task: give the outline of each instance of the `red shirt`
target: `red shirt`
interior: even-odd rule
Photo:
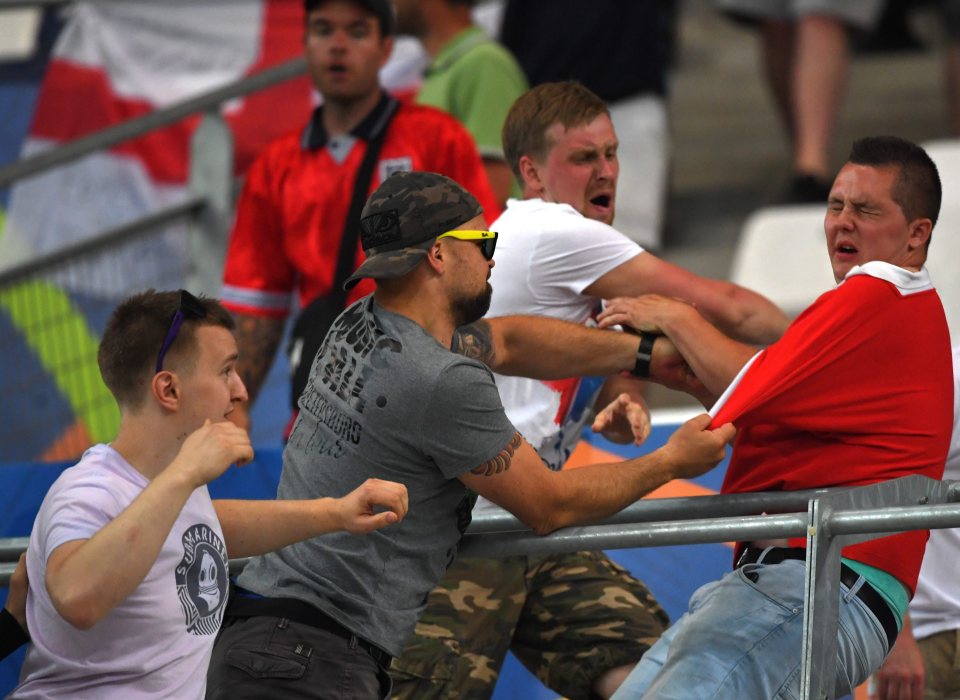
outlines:
[[[916,473],[941,479],[952,430],[952,362],[949,336],[942,305],[925,272],[918,275],[883,263],[869,263],[834,290],[823,295],[797,318],[781,339],[756,357],[715,417],[715,426],[731,421],[739,428],[722,493],[733,493],[866,485]],[[928,531],[914,531],[845,547],[842,555],[888,572],[914,591]],[[803,547],[805,540],[795,539],[789,545]]]
[[[452,116],[430,107],[399,103],[385,95],[378,105],[348,137],[330,139],[322,127],[321,108],[317,109],[305,131],[289,134],[271,144],[250,168],[238,206],[226,259],[222,302],[232,311],[279,317],[288,314],[291,292],[298,291],[300,307],[331,291],[343,228],[352,193],[354,179],[366,150],[367,141],[381,129],[388,111],[396,108],[368,189],[371,193],[387,175],[400,170],[434,171],[449,176],[478,198],[488,221],[494,221],[500,212],[472,137]],[[373,281],[364,280],[352,290],[347,303],[372,292]],[[356,266],[365,259],[358,242]]]

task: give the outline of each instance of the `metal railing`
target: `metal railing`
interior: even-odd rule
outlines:
[[[0,187],[5,187],[16,181],[73,161],[91,153],[108,148],[144,135],[154,130],[175,124],[185,118],[200,113],[217,113],[224,102],[256,92],[305,74],[306,66],[304,57],[298,57],[232,83],[170,106],[107,128],[52,149],[0,167]]]
[[[96,363],[96,346],[109,310],[129,294],[148,288],[185,288],[212,296],[218,295],[234,200],[232,131],[219,114],[221,104],[305,74],[305,59],[299,57],[203,94],[0,167],[0,188],[178,122],[197,113],[205,114],[190,141],[188,192],[181,201],[56,251],[39,255],[0,272],[0,332],[0,394],[0,462],[73,458],[92,443],[111,438],[117,422],[116,410],[100,379]],[[0,0],[0,10],[18,4]]]
[[[537,536],[511,514],[495,509],[477,511],[459,549],[462,556],[503,557],[518,554],[549,554],[585,550],[806,537],[807,545],[801,692],[802,698],[818,700],[832,698],[836,666],[836,643],[839,597],[840,550],[845,546],[893,533],[917,529],[960,527],[960,482],[936,481],[925,477],[913,476],[853,489],[827,489],[782,493],[762,493],[642,500],[599,524],[566,528],[546,536]],[[0,563],[0,583],[7,582],[15,562],[27,544],[27,538],[0,539]],[[231,560],[231,571],[239,571],[247,560]]]

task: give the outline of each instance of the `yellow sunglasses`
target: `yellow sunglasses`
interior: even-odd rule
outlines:
[[[497,232],[480,230],[452,230],[437,236],[437,239],[448,237],[475,242],[480,248],[482,254],[486,260],[492,260],[494,253],[498,236]]]

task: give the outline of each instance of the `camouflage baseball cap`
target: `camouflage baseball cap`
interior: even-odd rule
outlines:
[[[482,208],[473,196],[453,180],[443,175],[427,172],[398,172],[387,179],[370,195],[361,214],[361,243],[367,259],[344,283],[344,289],[350,289],[363,278],[388,279],[401,277],[411,271],[422,261],[430,247],[438,236],[482,214]]]

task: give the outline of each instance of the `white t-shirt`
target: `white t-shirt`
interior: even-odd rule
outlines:
[[[960,557],[960,528],[931,529],[924,556],[915,595],[910,604],[909,609],[914,637],[921,639],[946,630],[960,629],[960,580],[957,562]],[[955,389],[954,428],[944,475],[945,480],[960,480],[960,344],[953,348]]]
[[[203,698],[205,690],[207,669],[215,637],[219,630],[227,597],[227,555],[222,532],[206,487],[196,489],[187,501],[146,578],[130,596],[86,632],[73,627],[56,612],[44,584],[47,558],[58,546],[71,541],[90,538],[124,510],[149,483],[109,445],[96,445],[86,452],[79,463],[62,474],[47,493],[33,527],[27,553],[27,567],[30,584],[26,614],[32,638],[21,673],[21,682],[10,698],[114,698],[126,700],[145,698]]]
[[[534,199],[520,201],[510,199],[505,211],[491,227],[499,234],[494,268],[490,279],[494,294],[488,317],[516,314],[542,315],[583,324],[591,323],[599,309],[601,299],[583,294],[584,290],[606,274],[643,252],[642,248],[609,225],[584,217],[571,206]],[[583,425],[592,417],[592,404],[603,378],[577,378],[550,382],[494,375],[508,418],[554,470],[559,469],[569,456],[580,437]]]

